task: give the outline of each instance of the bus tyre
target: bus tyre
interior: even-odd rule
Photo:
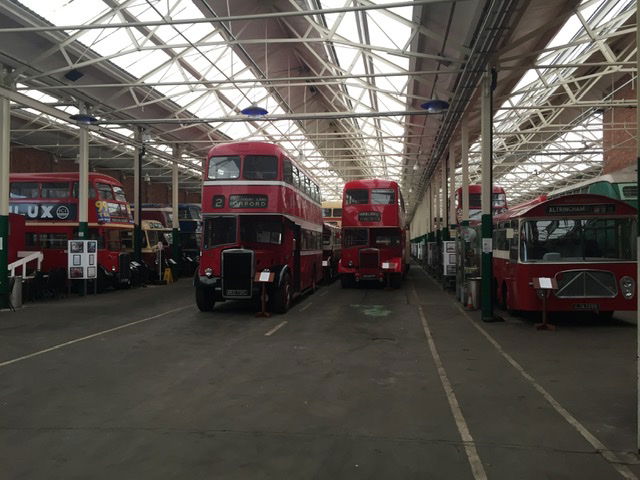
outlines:
[[[341,288],[345,289],[348,288],[352,288],[354,285],[354,280],[352,275],[348,274],[341,274],[340,278],[341,284]]]
[[[607,311],[603,312],[599,312],[597,316],[598,319],[602,321],[610,321],[613,317],[614,311]]]
[[[280,285],[274,293],[273,298],[273,310],[274,312],[283,314],[287,312],[290,306],[291,302],[291,285],[289,273],[285,273],[283,277],[282,281]]]
[[[399,273],[391,273],[391,279],[390,283],[392,288],[397,289],[401,288],[402,278],[403,280],[403,274]]]
[[[202,312],[209,312],[213,311],[215,303],[214,292],[212,288],[208,288],[204,286],[200,285],[196,285],[195,289],[196,291],[196,302],[198,309]]]

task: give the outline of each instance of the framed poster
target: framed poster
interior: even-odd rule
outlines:
[[[97,240],[69,240],[67,253],[68,257],[68,279],[93,279],[97,277],[96,259],[97,245]]]

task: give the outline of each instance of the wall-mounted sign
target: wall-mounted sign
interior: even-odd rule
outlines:
[[[40,220],[77,221],[77,205],[69,203],[48,204],[44,203],[12,203],[9,208],[10,213],[24,215],[27,219]]]
[[[235,195],[229,195],[229,208],[267,208],[268,204],[268,198],[266,195],[248,194],[239,194]]]
[[[378,222],[381,220],[381,216],[380,212],[372,211],[367,211],[363,212],[359,212],[358,216],[358,220],[362,222]]]
[[[93,279],[97,277],[97,240],[68,240],[68,279]]]

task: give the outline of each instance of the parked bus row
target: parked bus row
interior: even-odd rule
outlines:
[[[91,172],[89,176],[88,225],[88,239],[97,240],[97,284],[99,289],[129,287],[134,281],[145,281],[148,275],[157,276],[168,263],[170,257],[171,231],[166,224],[154,217],[153,213],[143,206],[142,235],[143,265],[133,261],[133,210],[126,198],[122,184],[114,178],[103,174]],[[77,172],[63,173],[15,173],[10,175],[10,212],[23,220],[25,224],[17,228],[17,219],[12,223],[10,247],[12,252],[10,258],[14,261],[34,251],[42,251],[44,258],[41,268],[45,274],[55,273],[60,282],[66,283],[67,254],[67,241],[78,238],[79,220],[78,188],[79,176]],[[185,228],[189,233],[181,234],[185,247],[184,252],[193,256],[197,263],[199,229],[195,224],[199,224],[199,205],[181,205],[181,211],[194,212]],[[163,245],[164,259],[159,269],[157,263],[159,245]],[[185,218],[192,213],[184,213]]]

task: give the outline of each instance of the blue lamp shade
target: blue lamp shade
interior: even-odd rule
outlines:
[[[97,123],[98,119],[92,115],[79,113],[81,114],[79,114],[71,115],[69,118],[79,124],[84,124],[88,125]]]
[[[421,103],[421,108],[425,109],[430,113],[439,113],[444,111],[449,108],[449,103],[445,101],[441,100],[433,99],[435,100],[430,100],[422,104]]]
[[[241,113],[245,115],[252,116],[260,116],[268,114],[267,110],[257,105],[253,104],[241,110]]]

